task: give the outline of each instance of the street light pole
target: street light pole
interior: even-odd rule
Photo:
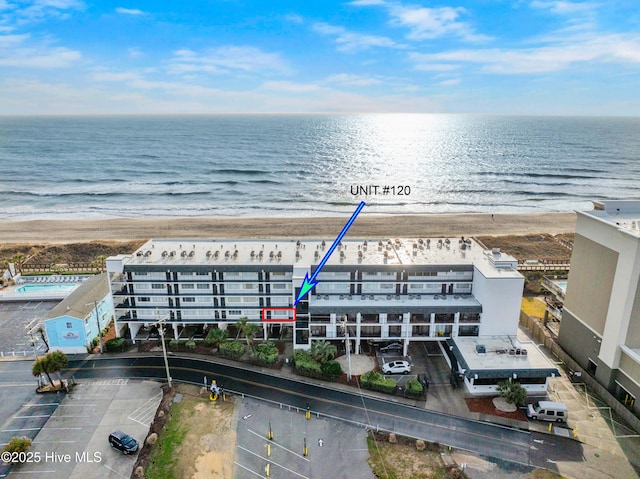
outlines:
[[[157,308],[156,311],[158,318],[157,324],[158,324],[160,330],[161,342],[164,360],[167,379],[168,384],[169,388],[172,388],[172,379],[170,374],[167,355],[165,343],[164,338],[164,322],[167,318],[160,318],[160,314]]]
[[[352,378],[351,368],[350,353],[350,342],[347,324],[347,317],[345,314],[343,321],[343,325],[345,333],[345,340],[346,350],[348,365],[348,381],[350,382]]]

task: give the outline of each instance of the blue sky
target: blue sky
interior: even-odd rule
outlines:
[[[228,113],[242,112],[391,112],[592,115],[640,115],[640,4],[635,0],[618,1],[492,0],[426,2],[418,0],[288,1],[156,1],[0,0],[0,114]]]

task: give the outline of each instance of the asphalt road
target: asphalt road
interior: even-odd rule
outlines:
[[[549,467],[551,461],[583,461],[581,444],[568,438],[555,437],[550,442],[548,436],[467,419],[409,406],[388,400],[377,399],[278,376],[275,372],[271,374],[198,358],[183,358],[169,357],[171,375],[174,380],[202,384],[205,377],[216,379],[225,389],[305,409],[308,403],[313,412],[408,436],[472,451],[491,458],[537,467]],[[69,362],[67,377],[74,375],[76,379],[100,377],[113,378],[117,377],[162,378],[166,377],[162,356],[143,356],[145,357],[91,359]]]

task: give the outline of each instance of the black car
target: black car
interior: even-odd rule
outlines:
[[[132,437],[121,431],[117,430],[109,434],[109,442],[112,447],[119,450],[125,454],[133,454],[138,450],[139,446],[138,442]]]
[[[398,342],[394,342],[396,343],[392,343],[380,348],[379,352],[383,353],[392,352],[398,352],[403,350],[403,345]]]

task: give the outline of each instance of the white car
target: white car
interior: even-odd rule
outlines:
[[[407,374],[412,370],[412,365],[408,361],[400,360],[398,361],[394,361],[382,364],[382,370],[383,374]]]

